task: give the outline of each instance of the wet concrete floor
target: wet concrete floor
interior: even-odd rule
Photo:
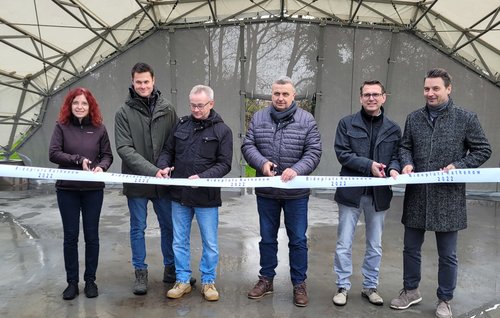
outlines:
[[[364,226],[358,226],[353,252],[354,272],[347,305],[339,308],[332,303],[335,278],[332,267],[338,217],[336,204],[332,200],[332,194],[323,194],[311,197],[309,205],[309,266],[307,283],[310,302],[308,307],[298,308],[292,304],[292,288],[289,276],[287,237],[283,227],[279,233],[279,261],[273,294],[258,300],[249,300],[246,295],[257,279],[259,267],[258,240],[258,221],[254,195],[225,195],[220,212],[219,240],[220,250],[217,285],[222,297],[218,302],[207,303],[200,294],[198,265],[201,252],[201,244],[197,225],[193,225],[191,249],[193,276],[198,279],[197,289],[177,301],[168,299],[164,296],[171,285],[162,283],[162,267],[158,225],[153,212],[148,219],[147,237],[149,273],[149,288],[146,296],[132,295],[133,272],[130,256],[128,208],[119,188],[106,188],[100,227],[101,250],[97,279],[99,298],[87,299],[83,293],[83,284],[79,283],[81,295],[70,301],[62,300],[61,294],[66,285],[62,249],[62,227],[52,184],[38,189],[26,191],[0,191],[0,317],[7,317],[221,317],[433,317],[436,304],[437,255],[433,233],[428,233],[423,247],[422,302],[403,311],[396,311],[389,308],[390,299],[396,296],[402,285],[402,249],[403,227],[400,222],[402,203],[402,195],[397,193],[387,216],[383,240],[384,252],[381,268],[379,291],[385,300],[384,306],[378,307],[370,304],[360,296],[361,278],[360,268],[364,251]],[[471,196],[468,201],[469,228],[459,233],[459,270],[458,283],[452,306],[454,317],[500,317],[500,203],[497,197]],[[80,271],[83,276],[83,233],[80,237]]]

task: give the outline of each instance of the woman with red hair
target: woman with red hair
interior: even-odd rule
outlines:
[[[57,122],[51,139],[49,151],[49,158],[51,162],[58,164],[60,169],[83,170],[98,172],[106,171],[112,163],[113,157],[107,132],[103,122],[98,103],[90,91],[84,88],[75,88],[67,94],[61,108]],[[64,237],[63,249],[67,281],[68,285],[63,294],[63,299],[67,300],[74,299],[79,293],[78,283],[79,277],[78,247],[80,212],[82,216],[83,229],[85,242],[85,272],[83,277],[85,282],[84,292],[88,298],[98,297],[98,289],[95,283],[99,252],[99,221],[103,200],[104,182],[88,182],[65,180],[57,180],[56,185],[57,199],[63,225]]]

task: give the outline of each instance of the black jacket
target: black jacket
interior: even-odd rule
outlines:
[[[371,168],[373,161],[384,163],[386,167],[385,175],[389,176],[389,170],[394,169],[400,172],[400,167],[398,159],[398,148],[401,137],[401,130],[398,124],[391,120],[386,116],[382,114],[382,123],[378,130],[373,149],[373,156],[370,155],[371,138],[369,129],[363,120],[361,111],[354,114],[347,116],[340,120],[336,133],[334,147],[339,163],[342,165],[340,173],[341,176],[353,176],[374,177],[371,173]],[[360,199],[365,191],[366,187],[344,187],[342,188],[337,188],[335,194],[335,201],[344,205],[359,208]],[[388,186],[378,186],[373,188],[373,197],[376,211],[383,211],[389,209],[392,196],[392,189]]]
[[[51,139],[49,149],[49,160],[54,163],[58,164],[60,169],[82,170],[82,162],[84,158],[90,159],[92,167],[101,167],[103,171],[107,171],[113,162],[113,158],[109,138],[105,126],[101,125],[97,127],[92,125],[88,117],[84,118],[81,124],[76,117],[72,116],[70,123],[66,125],[56,123]],[[96,190],[104,188],[104,182],[89,182],[65,180],[58,180],[55,188],[69,190]]]
[[[172,131],[163,148],[157,164],[159,168],[172,167],[176,168],[172,171],[171,178],[187,178],[193,175],[197,175],[201,178],[221,178],[231,171],[233,145],[232,132],[215,111],[211,110],[209,117],[205,120],[198,121],[191,116],[182,117]],[[200,187],[196,188],[181,186],[171,186],[170,191],[171,199],[186,206],[197,207],[213,207],[222,205],[220,188],[212,187]]]

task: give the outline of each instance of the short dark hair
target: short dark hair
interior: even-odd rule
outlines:
[[[151,77],[154,77],[154,73],[153,69],[149,64],[141,62],[137,62],[133,67],[131,71],[131,77],[133,78],[135,73],[140,73],[149,72],[151,75]]]
[[[386,93],[384,85],[379,81],[377,80],[371,80],[367,81],[364,81],[360,87],[360,95],[364,94],[363,93],[363,90],[364,86],[369,85],[379,85],[381,87],[382,93],[383,94],[385,94]]]
[[[449,87],[451,83],[452,79],[451,75],[444,69],[440,68],[435,68],[428,71],[424,79],[424,81],[428,78],[442,78],[442,79],[444,83],[445,87]]]

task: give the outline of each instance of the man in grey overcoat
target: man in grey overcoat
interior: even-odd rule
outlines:
[[[421,247],[424,241],[425,231],[435,231],[439,259],[438,268],[438,280],[436,317],[453,317],[450,304],[457,281],[458,264],[457,255],[457,243],[458,231],[467,228],[465,183],[407,184],[405,193],[402,222],[405,226],[403,258],[403,287],[399,296],[391,301],[391,309],[405,309],[423,300],[418,290],[421,275]],[[418,172],[441,170],[447,172],[452,169],[478,168],[491,156],[491,148],[476,114],[457,107],[449,96],[452,90],[451,77],[445,69],[431,69],[426,75],[424,82],[424,96],[426,100],[426,106],[409,114],[406,121],[400,148],[400,159],[403,174]]]

